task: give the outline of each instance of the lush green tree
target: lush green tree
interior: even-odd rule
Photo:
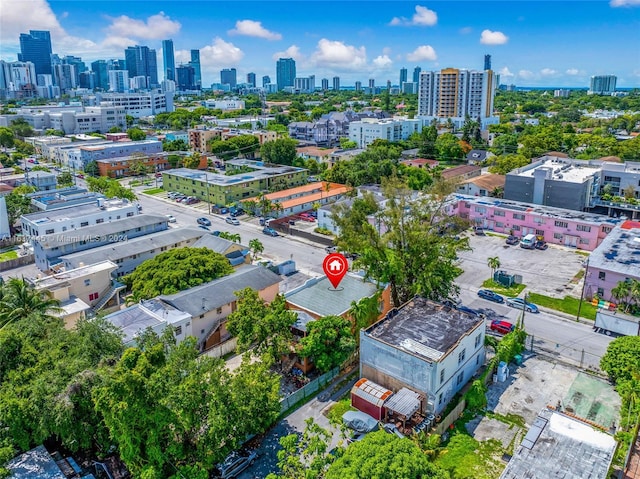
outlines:
[[[107,198],[117,198],[126,199],[132,201],[137,198],[133,191],[124,187],[118,180],[105,177],[86,177],[86,180],[89,190],[104,194]]]
[[[256,354],[266,356],[269,362],[279,361],[281,356],[287,352],[289,344],[292,339],[291,327],[297,319],[296,314],[286,308],[286,302],[283,295],[278,295],[268,306],[260,297],[257,291],[247,288],[235,293],[238,299],[237,310],[230,314],[227,320],[227,330],[238,339],[238,347],[240,351],[247,351],[251,346]]]
[[[133,141],[140,141],[146,139],[146,135],[147,136],[145,132],[139,128],[128,128],[127,133],[128,137]]]
[[[26,156],[35,154],[35,147],[31,144],[16,138],[14,141],[14,147],[18,153]],[[29,136],[33,136],[33,132],[29,135]]]
[[[492,279],[494,275],[496,270],[501,267],[501,262],[498,256],[493,256],[495,257],[489,257],[487,260],[487,264],[488,266],[491,270],[492,272],[491,277]]]
[[[183,159],[183,164],[185,168],[196,169],[198,168],[201,162],[201,156],[199,152],[193,152],[192,154],[188,156]]]
[[[14,132],[15,136],[23,138],[32,136],[34,135],[34,131],[27,121],[22,118],[18,118],[11,121],[9,128]]]
[[[249,246],[253,255],[254,260],[257,259],[258,255],[264,251],[264,246],[260,240],[256,238],[249,240]]]
[[[339,316],[328,316],[309,322],[306,327],[307,329],[307,334],[300,342],[301,347],[299,351],[300,356],[311,359],[320,371],[325,372],[341,365],[355,350],[356,344],[352,331],[351,323],[346,319]]]
[[[427,127],[423,128],[420,133],[419,146],[419,155],[424,158],[429,159],[435,159],[437,154],[436,141],[438,137],[437,128],[435,123]]]
[[[57,129],[48,129],[45,131],[45,135],[54,136],[64,137],[65,135],[64,131]]]
[[[9,195],[5,196],[9,224],[12,229],[16,222],[22,215],[30,212],[31,208],[31,199],[19,192],[16,192],[17,189],[22,189],[22,187],[17,187]],[[27,192],[32,192],[32,190]]]
[[[454,237],[458,226],[464,228],[464,220],[451,217],[445,213],[445,206],[448,196],[455,187],[451,184],[440,181],[429,188],[426,193],[417,195],[395,179],[384,182],[384,194],[387,200],[381,207],[372,196],[367,194],[355,199],[350,206],[338,204],[333,208],[333,218],[340,231],[336,243],[340,250],[359,254],[355,267],[362,267],[366,276],[390,285],[392,301],[397,308],[416,294],[435,299],[447,297],[456,293],[455,279],[461,272],[458,263],[458,252],[468,249],[468,238]]]
[[[163,151],[188,151],[189,147],[187,143],[181,139],[177,139],[179,140],[167,141],[168,140],[163,141]]]
[[[142,159],[135,159],[129,167],[129,172],[134,175],[140,176],[147,175],[150,171],[150,167],[145,164]]]
[[[489,172],[496,174],[506,175],[506,174],[515,169],[528,165],[531,161],[524,156],[519,154],[504,154],[506,155],[501,155],[490,158],[488,162],[491,166],[489,166]]]
[[[113,126],[107,131],[110,133],[118,133],[122,132],[122,128],[118,126]]]
[[[232,273],[233,269],[226,257],[207,248],[195,248],[187,247],[172,249],[143,262],[133,272],[122,279],[140,299],[147,299],[162,294],[171,294],[188,289]]]
[[[239,233],[233,233],[225,231],[223,231],[219,233],[219,237],[235,243],[240,243],[241,241],[241,237]]]
[[[41,318],[50,319],[54,318],[53,313],[60,312],[59,301],[46,296],[44,292],[35,290],[24,278],[10,278],[0,289],[0,328],[19,319],[27,319],[36,316]]]
[[[347,137],[341,137],[339,141],[340,147],[340,148],[344,150],[349,149],[357,148],[357,144],[356,142],[351,140]]]
[[[491,151],[496,155],[514,154],[517,153],[518,147],[518,139],[517,135],[513,134],[499,134],[493,141]]]
[[[615,383],[631,380],[634,373],[636,374],[640,373],[640,336],[623,336],[616,339],[609,343],[605,355],[601,358],[600,365],[601,369],[606,372],[610,379]]]
[[[357,344],[359,344],[360,334],[360,330],[369,326],[377,320],[380,314],[381,291],[377,291],[373,296],[361,298],[360,300],[351,302],[350,315],[352,319],[353,333]]]
[[[85,167],[84,169],[85,173],[93,177],[95,177],[99,176],[99,168],[96,161],[92,160],[93,161],[88,162]]]
[[[427,456],[408,438],[400,438],[381,430],[367,434],[363,440],[351,443],[342,456],[337,458],[326,472],[326,479],[355,479],[363,477],[385,479],[446,479],[450,476],[437,466],[430,462]]]
[[[61,187],[69,187],[73,185],[74,181],[73,177],[70,172],[66,171],[60,173],[57,177],[58,186]]]
[[[265,162],[284,165],[292,165],[297,155],[296,149],[297,141],[289,138],[281,138],[273,141],[265,142],[260,149],[261,157]]]
[[[4,148],[12,148],[14,144],[14,131],[7,127],[0,127],[0,145]]]
[[[444,133],[438,137],[435,142],[435,147],[438,154],[438,159],[446,161],[459,160],[464,157],[464,149],[459,139],[453,133]]]

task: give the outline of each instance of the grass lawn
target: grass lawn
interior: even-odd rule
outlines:
[[[18,254],[17,251],[13,250],[9,250],[4,252],[0,253],[0,262],[8,261],[9,260],[18,258]]]
[[[145,194],[151,195],[155,195],[160,194],[165,192],[166,191],[160,188],[149,188],[151,189],[146,189],[142,191]]]
[[[516,284],[509,288],[506,288],[501,284],[491,279],[486,279],[482,284],[483,289],[489,289],[501,295],[505,295],[509,297],[516,297],[525,289],[526,285],[522,284]]]
[[[326,415],[330,422],[335,423],[341,423],[343,414],[348,411],[355,411],[356,409],[351,406],[350,392],[335,404],[327,411]]]
[[[547,296],[535,293],[529,293],[528,297],[529,301],[535,304],[569,314],[577,318],[577,316],[580,300],[576,298],[567,296],[561,299]],[[595,320],[597,308],[587,301],[583,301],[580,311],[580,317],[587,319]]]

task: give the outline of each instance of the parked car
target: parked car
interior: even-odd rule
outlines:
[[[496,320],[491,321],[490,329],[502,334],[506,334],[512,332],[516,327],[511,323],[506,321]]]
[[[201,218],[197,218],[197,222],[199,225],[210,226],[211,226],[211,221],[208,219],[204,217],[199,217]]]
[[[242,215],[246,212],[241,208],[234,208],[230,210],[230,215],[233,217],[237,217]]]
[[[482,289],[477,292],[478,296],[484,299],[498,303],[504,303],[504,298],[500,295],[496,293],[493,291],[486,289]]]
[[[226,223],[233,225],[237,225],[236,226],[240,224],[239,220],[230,216],[225,219]]]
[[[548,248],[548,244],[544,241],[537,241],[534,246],[535,249],[541,250],[545,250]]]
[[[274,229],[269,227],[266,227],[261,231],[265,234],[274,237],[279,236],[278,232]]]
[[[335,246],[329,246],[325,247],[325,252],[328,254],[336,253],[337,251],[337,247]]]
[[[223,462],[217,466],[215,471],[216,477],[223,479],[229,479],[237,477],[243,471],[253,464],[257,457],[257,453],[254,451],[249,452],[237,451],[227,456]]]
[[[471,308],[461,305],[459,305],[455,307],[460,311],[464,312],[474,317],[483,317],[483,315],[479,312]]]
[[[517,237],[513,235],[509,235],[506,240],[506,244],[511,245],[517,245],[520,241],[521,240]]]
[[[473,228],[474,234],[480,236],[484,236],[485,234],[484,230],[482,227],[476,226]]]
[[[307,213],[301,213],[298,217],[302,220],[310,222],[314,222],[315,220],[315,219],[311,214]]]
[[[524,299],[517,297],[511,297],[506,299],[506,303],[508,306],[520,309],[524,309],[528,312],[539,313],[539,309],[535,304],[531,303],[525,303]]]
[[[172,215],[168,214],[170,215],[166,215],[167,218],[169,223],[175,223],[177,222],[176,218]]]

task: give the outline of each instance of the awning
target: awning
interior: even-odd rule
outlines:
[[[395,413],[409,418],[420,409],[421,398],[419,394],[407,388],[402,388],[402,389],[389,398],[385,403],[386,409]]]

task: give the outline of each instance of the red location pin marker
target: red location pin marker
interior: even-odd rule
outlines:
[[[337,288],[341,281],[348,271],[348,261],[341,253],[333,253],[326,256],[323,262],[323,270],[329,280],[335,289]]]

